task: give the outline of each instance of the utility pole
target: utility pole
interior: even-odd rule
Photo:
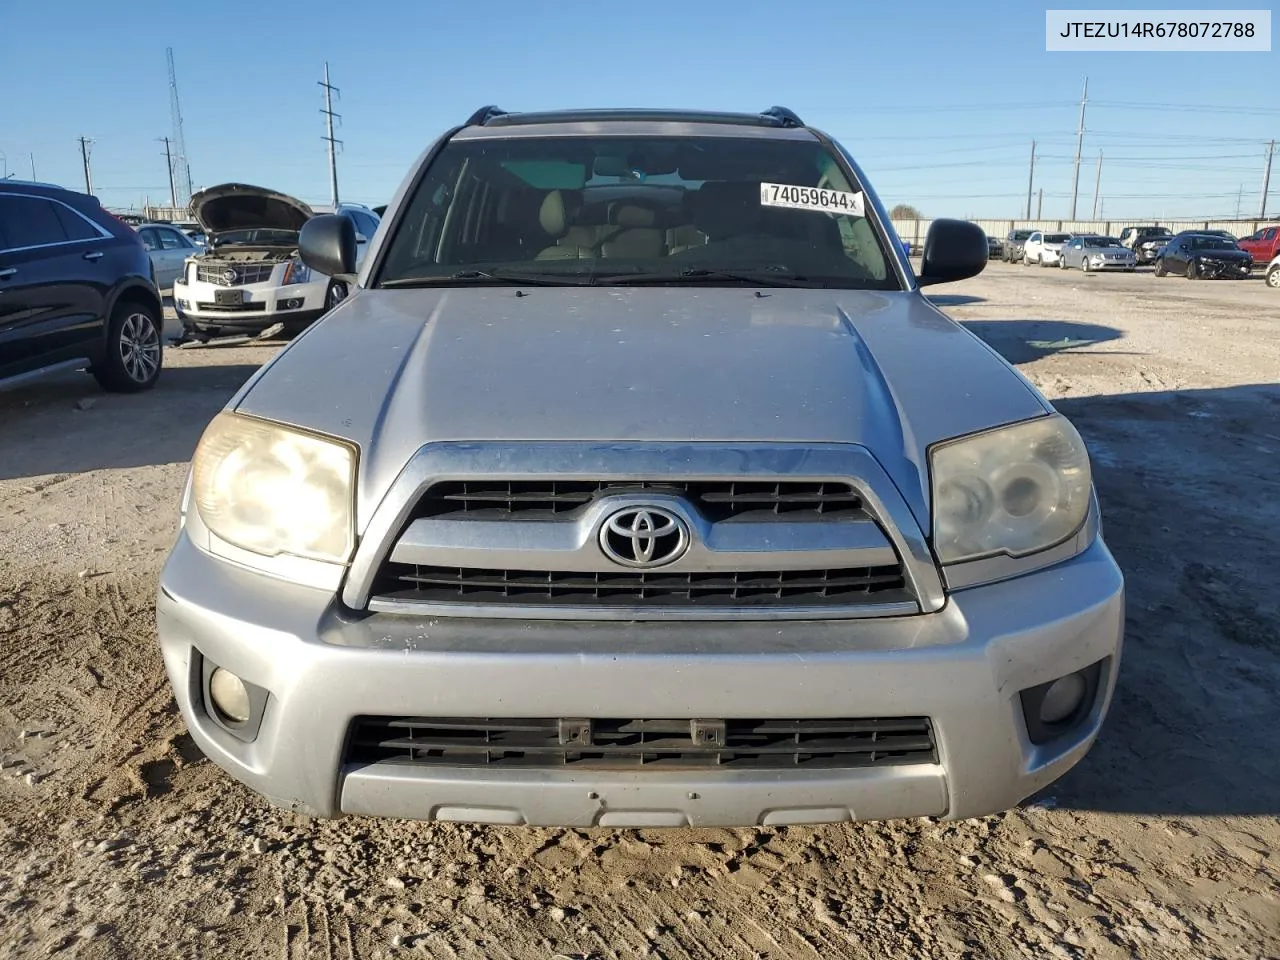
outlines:
[[[318,83],[324,88],[325,96],[325,107],[321,112],[326,116],[327,128],[327,136],[323,138],[328,143],[328,156],[330,171],[332,204],[336,212],[339,201],[335,146],[342,142],[334,139],[334,119],[341,116],[332,112],[332,94],[336,92],[340,95],[340,90],[330,83],[329,66],[326,60],[324,70],[324,80]]]
[[[1078,129],[1076,150],[1074,160],[1074,168],[1071,213],[1071,219],[1075,220],[1077,207],[1078,187],[1085,116],[1085,109],[1087,101],[1087,76],[1084,82],[1084,90],[1082,96]]]
[[[92,195],[93,191],[89,156],[90,152],[89,145],[95,142],[90,138],[82,137],[78,138],[81,150],[85,182],[85,189],[86,193]]]
[[[1099,195],[1103,153],[1099,150],[1097,169],[1095,179],[1095,190],[1091,220],[1097,220],[1098,216]]]
[[[1036,144],[1033,139],[1031,147],[1031,153],[1028,186],[1026,210],[1026,219],[1030,220],[1031,216],[1031,206],[1035,161],[1035,150]]]
[[[176,183],[174,173],[173,160],[170,147],[171,142],[169,137],[157,138],[158,142],[163,142],[165,146],[166,167],[168,172],[171,195],[171,206],[175,209],[178,207]]]
[[[1258,217],[1263,220],[1266,216],[1266,209],[1268,198],[1271,164],[1275,149],[1275,142],[1273,139],[1269,144],[1267,153],[1260,201],[1260,205]]]
[[[1241,218],[1243,185],[1239,186],[1238,192],[1235,219],[1239,220]]]
[[[36,169],[34,163],[34,157],[33,153],[29,153],[29,157],[31,170],[31,177],[33,182],[37,179],[36,174]]]
[[[1043,192],[1043,188],[1040,188],[1037,206],[1037,212],[1036,219],[1038,220],[1042,219]]]

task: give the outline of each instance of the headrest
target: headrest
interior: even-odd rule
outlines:
[[[728,237],[749,231],[759,223],[761,215],[759,183],[753,182],[732,182],[710,181],[704,183],[695,194],[694,219],[698,229],[712,239]]]
[[[542,202],[539,212],[539,221],[544,231],[556,238],[562,237],[567,231],[567,219],[564,198],[562,192],[557,190],[549,192]]]
[[[620,204],[613,210],[613,222],[619,226],[629,228],[649,228],[654,226],[656,219],[654,211],[645,207],[631,204]]]

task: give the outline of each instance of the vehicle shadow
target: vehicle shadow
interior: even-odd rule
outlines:
[[[926,298],[937,307],[948,307],[961,306],[987,302],[987,298],[975,295],[957,294],[943,294],[925,294]]]
[[[1280,816],[1280,769],[1272,747],[1280,731],[1280,599],[1276,591],[1275,558],[1280,552],[1280,483],[1274,467],[1280,455],[1280,384],[1261,384],[1233,388],[1066,398],[1055,406],[1077,425],[1090,447],[1106,540],[1126,576],[1126,637],[1115,700],[1098,744],[1077,768],[1047,790],[1062,807],[1141,814]]]
[[[182,462],[189,460],[206,425],[258,366],[253,364],[212,364],[197,366],[167,364],[154,389],[136,395],[104,393],[87,373],[68,373],[0,393],[0,481],[39,476]]]
[[[1069,350],[1078,350],[1121,339],[1125,336],[1119,329],[1103,325],[1054,320],[1013,319],[1009,320],[963,320],[957,322],[987,343],[1012,364],[1029,363],[1049,355]]]

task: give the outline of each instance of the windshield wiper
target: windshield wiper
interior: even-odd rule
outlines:
[[[696,268],[689,268],[682,271],[626,274],[598,278],[597,282],[603,285],[706,283],[729,281],[758,286],[779,287],[821,287],[821,283],[789,271],[768,269],[752,270],[731,270]]]
[[[573,286],[590,285],[591,277],[583,275],[529,274],[498,269],[489,271],[481,270],[462,270],[447,276],[430,276],[397,278],[384,281],[379,285],[383,288],[409,288],[462,283],[497,284],[537,286],[551,286],[568,285]]]

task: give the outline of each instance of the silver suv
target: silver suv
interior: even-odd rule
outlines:
[[[162,574],[157,605],[160,640],[175,696],[196,741],[217,764],[279,804],[318,816],[356,814],[513,824],[632,826],[792,824],[890,817],[970,817],[1005,809],[1060,776],[1088,751],[1114,690],[1123,626],[1123,579],[1101,538],[1087,452],[1077,432],[1011,366],[932,306],[920,287],[976,275],[988,260],[985,234],[969,222],[934,221],[916,277],[861,171],[840,145],[780,107],[758,115],[629,111],[511,114],[488,107],[432,144],[403,183],[357,275],[351,221],[317,216],[301,228],[300,256],[317,273],[346,279],[352,294],[251,379],[207,429],[194,458],[179,536]]]

